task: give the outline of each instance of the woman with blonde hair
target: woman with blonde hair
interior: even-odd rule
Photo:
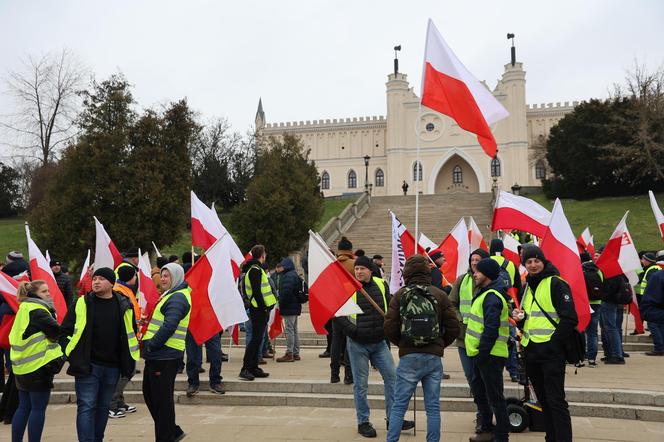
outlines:
[[[60,346],[57,342],[60,328],[56,320],[55,308],[46,282],[41,280],[22,282],[18,288],[19,308],[12,328],[9,335],[10,354],[16,385],[19,391],[19,404],[12,421],[12,442],[21,442],[27,425],[28,431],[28,441],[33,442],[40,441],[45,421],[45,411],[50,398],[54,375],[60,371],[64,362],[63,354]]]

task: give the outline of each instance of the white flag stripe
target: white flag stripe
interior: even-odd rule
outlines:
[[[82,268],[81,275],[79,279],[79,281],[84,279],[83,278],[85,277],[89,267],[90,263],[90,256],[91,252],[88,248],[87,255]]]
[[[208,292],[210,296],[210,303],[220,324],[224,329],[232,325],[248,320],[243,301],[234,278],[231,267],[227,264],[230,262],[230,253],[229,240],[232,241],[230,234],[226,234],[215,245],[211,246],[206,255],[210,263],[212,274],[208,287]]]
[[[99,221],[96,217],[93,217],[95,221],[96,240],[95,245],[95,256],[94,261],[96,270],[97,269],[105,267],[113,269],[115,268],[115,262],[109,246],[111,240],[103,225]]]

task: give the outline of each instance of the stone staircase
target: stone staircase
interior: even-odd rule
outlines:
[[[440,243],[462,216],[473,216],[486,239],[491,237],[490,226],[492,209],[491,202],[491,193],[477,193],[475,194],[457,194],[421,195],[419,199],[419,230],[436,243]],[[363,216],[352,225],[345,235],[353,243],[354,249],[364,249],[368,256],[379,254],[385,258],[385,268],[388,273],[391,261],[391,221],[387,210],[392,210],[413,235],[415,234],[415,210],[416,200],[414,196],[405,196],[372,197],[370,207]],[[336,243],[330,245],[336,250]]]

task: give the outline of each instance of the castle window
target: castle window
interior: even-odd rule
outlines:
[[[412,171],[413,181],[422,181],[423,172],[422,171],[422,164],[419,162],[415,162],[413,165]]]
[[[328,172],[326,171],[324,171],[321,177],[321,188],[324,189],[329,189],[330,187],[330,177]]]
[[[380,168],[376,170],[375,175],[375,186],[378,187],[383,187],[384,185],[384,172]]]
[[[535,166],[535,178],[541,180],[546,178],[546,168],[544,163],[542,160],[538,160]]]
[[[490,169],[491,167],[491,177],[500,177],[501,175],[501,165],[500,161],[497,156],[492,159]]]
[[[463,172],[460,166],[458,165],[453,168],[452,176],[453,174],[453,183],[455,184],[459,184],[463,183]]]
[[[357,176],[355,171],[351,169],[348,173],[347,179],[348,183],[348,188],[352,189],[357,187]]]

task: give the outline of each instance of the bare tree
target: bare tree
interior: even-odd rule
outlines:
[[[58,152],[75,134],[74,120],[78,109],[79,101],[78,93],[83,85],[85,72],[80,62],[69,50],[65,49],[57,53],[50,53],[37,58],[29,56],[20,70],[8,72],[6,79],[7,94],[13,98],[14,110],[11,114],[3,116],[0,125],[10,132],[12,141],[9,146],[15,150],[21,151],[21,156],[37,160],[44,166],[55,160]]]

